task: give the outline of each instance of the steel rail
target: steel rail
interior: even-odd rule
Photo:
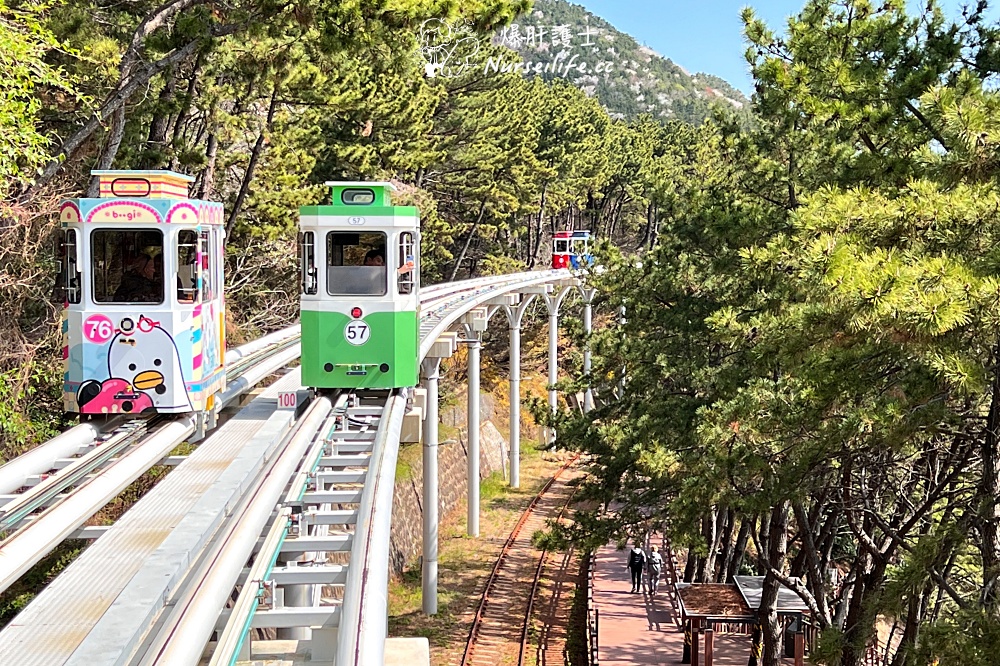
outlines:
[[[425,318],[436,318],[431,327],[421,335],[418,357],[422,359],[426,357],[436,340],[465,313],[497,296],[529,287],[564,279],[573,279],[570,271],[563,269],[538,272],[522,273],[505,276],[495,282],[475,290],[473,294],[448,302],[433,312],[428,312]],[[462,307],[454,307],[460,303]]]
[[[260,365],[263,360],[272,357],[284,350],[298,346],[300,341],[300,337],[296,336],[291,338],[275,343],[237,360],[231,364],[226,366],[227,383],[242,376],[247,372]]]
[[[77,514],[87,513],[83,521],[120,491],[112,492],[119,484],[123,488],[152,466],[194,430],[194,418],[186,416],[169,423],[149,436],[108,467],[88,479],[73,491],[74,502],[61,502],[46,510],[4,544],[18,547],[0,550],[0,590],[33,558],[40,559],[49,549],[82,524]],[[497,296],[535,285],[573,277],[568,270],[557,270],[492,277],[423,288],[421,311],[420,358],[424,357],[439,335],[465,313]],[[243,570],[249,553],[238,563],[240,553],[227,552],[225,563],[218,570],[225,572],[199,584],[224,598],[220,604],[189,604],[170,616],[177,620],[173,631],[154,638],[157,651],[145,653],[165,658],[157,663],[183,663],[164,656],[174,654],[173,649],[193,652],[207,644],[195,638],[213,630],[221,609],[236,583],[229,580],[229,570],[237,579]],[[267,374],[262,366],[278,368],[299,355],[295,344],[300,338],[298,327],[292,326],[226,353],[226,361],[244,390]],[[366,599],[374,590],[386,590],[388,565],[382,567],[361,565],[348,568],[348,573],[362,576],[364,592],[360,592],[357,620],[351,620],[352,628],[340,623],[343,634],[354,633],[363,646],[383,642],[386,634],[386,615],[383,599]],[[0,483],[5,473],[21,486],[30,474],[50,469],[58,458],[66,458],[92,443],[99,433],[91,424],[85,424],[63,434],[59,455],[52,457],[53,446],[38,447],[46,452],[44,456],[36,454],[34,465],[49,465],[16,478],[22,472],[10,473],[13,467],[28,468],[24,465],[0,468]],[[273,515],[276,499],[266,503],[258,487],[248,489],[247,506],[254,506],[255,516],[267,514],[255,533],[250,522],[240,519],[228,522],[241,541],[254,542],[248,547],[253,550],[268,518]],[[380,517],[375,528],[368,524],[370,539],[356,539],[351,549],[365,542],[378,543],[387,541],[388,527],[383,531],[381,515],[391,507],[392,483],[377,483],[371,510]],[[273,472],[264,483],[270,484],[287,483],[290,474]],[[220,395],[216,405],[221,406],[234,399],[240,388]],[[388,424],[388,404],[383,412],[380,428]],[[383,455],[391,448],[394,456],[398,443],[397,435],[393,446],[386,445]],[[97,508],[93,508],[107,493],[112,493]],[[69,455],[62,452],[69,449],[67,442],[74,445]],[[352,584],[345,589],[345,594],[358,585]],[[213,614],[204,624],[198,621]]]
[[[318,432],[332,426],[331,412],[333,407],[327,398],[318,398],[308,407],[262,479],[245,495],[246,503],[227,522],[217,550],[209,556],[194,579],[188,584],[183,598],[178,601],[168,626],[162,628],[141,663],[172,664],[197,664],[201,658],[205,647],[215,629],[220,610],[224,608],[243,569],[291,478],[301,466]]]
[[[223,361],[227,367],[248,356],[264,350],[270,346],[298,339],[301,332],[301,326],[297,324],[263,336],[238,347],[227,350]]]
[[[63,501],[47,509],[27,525],[0,544],[0,591],[5,590],[64,539],[70,535],[101,508],[182,442],[195,430],[194,417],[184,416],[165,424],[154,433],[150,434],[101,473],[91,478],[73,491],[73,502]]]
[[[536,494],[520,517],[508,538],[505,542],[491,572],[479,601],[460,664],[466,666],[474,653],[478,636],[489,600],[490,594],[495,586],[502,568],[524,525],[531,516],[538,504],[558,478],[580,456],[578,455],[563,465],[544,485],[540,491]],[[524,635],[522,631],[522,641]],[[542,557],[544,559],[544,551]]]
[[[0,591],[5,590],[64,539],[75,531],[118,493],[142,475],[184,441],[194,430],[175,437],[168,446],[155,437],[163,432],[174,432],[174,424],[192,422],[190,415],[161,424],[164,417],[156,416],[153,421],[135,419],[117,427],[108,439],[69,465],[19,496],[0,509],[0,532],[17,526],[17,530],[0,541]],[[223,407],[268,375],[286,365],[298,355],[298,349],[288,349],[297,339],[296,326],[274,334],[269,344],[255,347],[246,353],[245,345],[237,349],[248,369],[220,395],[219,408]],[[45,453],[19,457],[0,470],[7,470],[9,479],[14,479],[25,471],[37,473],[39,464],[47,471],[73,445],[78,452],[80,438],[100,432],[89,422],[62,434],[74,433],[68,444],[59,441],[62,435],[41,446]],[[116,471],[128,470],[124,484],[114,481],[112,487],[120,488],[97,506],[92,505],[106,494],[95,494],[87,489],[102,486],[104,475],[126,458],[140,461],[141,470],[130,462]],[[19,526],[30,514],[54,500],[58,501],[27,523]],[[143,439],[136,444],[136,428],[146,428]],[[72,498],[73,510],[55,511]],[[8,481],[22,487],[27,479],[27,475],[19,481]],[[66,518],[70,523],[60,524],[53,516]],[[28,552],[35,546],[23,544],[38,544],[39,552]],[[49,531],[49,539],[38,536],[45,530]],[[148,448],[150,439],[157,444],[153,449]],[[27,463],[14,465],[24,457]],[[109,478],[119,479],[118,473]],[[138,448],[148,449],[140,454]],[[65,494],[71,486],[77,487]]]
[[[543,548],[539,559],[539,563],[535,572],[524,617],[517,666],[524,666],[529,636],[528,632],[535,601],[548,552],[548,548]],[[577,453],[571,460],[558,470],[551,480],[553,483],[562,472],[579,459],[581,453]],[[556,520],[557,524],[561,521],[575,494],[575,492],[568,497],[566,502],[562,507]]]
[[[71,457],[86,447],[93,444],[102,434],[101,429],[93,423],[88,422],[77,425],[4,464],[0,469],[0,494],[9,494],[24,486],[28,476],[42,473],[53,468],[57,460]]]
[[[0,532],[6,532],[15,528],[34,511],[52,502],[69,487],[80,483],[97,468],[103,465],[132,445],[148,432],[146,422],[137,422],[130,428],[120,428],[115,435],[62,469],[59,474],[50,476],[18,496],[14,500],[0,508]]]
[[[407,403],[405,392],[397,389],[389,397],[384,406],[375,438],[359,510],[341,613],[340,627],[348,629],[339,631],[335,664],[339,666],[364,666],[383,663],[388,612],[387,574],[389,567],[389,540],[391,532],[392,505],[400,434]]]
[[[274,557],[258,557],[251,567],[237,599],[233,606],[231,614],[212,654],[209,666],[218,666],[219,664],[234,665],[251,629],[252,618],[262,591],[261,586],[273,569],[277,555],[288,531],[293,509],[289,507],[280,509],[267,534],[261,549],[261,553],[274,553]]]
[[[0,534],[15,527],[34,511],[56,499],[69,488],[76,485],[134,443],[144,432],[152,432],[163,417],[153,417],[159,421],[136,420],[130,421],[116,429],[109,438],[58,472],[18,496],[0,509]],[[286,349],[298,339],[285,338],[270,348],[259,348],[251,355],[243,358],[249,369],[244,375],[228,385],[226,390],[220,393],[218,404],[220,409],[240,396],[265,377],[286,365],[298,355],[298,349]]]
[[[441,302],[445,303],[445,307],[467,300],[470,294],[474,295],[485,290],[492,290],[522,279],[537,277],[543,274],[549,274],[556,271],[539,271],[486,277],[474,280],[451,283],[436,290],[430,295],[422,294],[421,309],[429,312],[436,308],[441,308]],[[559,268],[558,272],[566,272],[566,277],[570,277],[569,272]]]
[[[57,461],[73,457],[105,435],[114,436],[120,426],[128,426],[131,422],[121,423],[122,417],[111,421],[102,427],[92,422],[81,423],[0,466],[0,494],[10,494],[23,487],[30,476],[42,474],[55,467]],[[255,371],[254,364],[261,365],[268,357],[280,352],[299,340],[300,326],[294,325],[227,351],[225,359],[228,374],[230,364],[239,369],[236,374],[233,391],[229,385],[221,395],[223,406],[260,381],[263,377],[252,382],[245,377],[257,378],[261,371]],[[267,368],[272,368],[265,376],[291,362],[287,361],[281,365],[267,364]]]

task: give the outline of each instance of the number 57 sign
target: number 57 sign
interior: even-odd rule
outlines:
[[[367,323],[359,319],[354,319],[347,324],[344,330],[344,336],[346,341],[353,345],[363,345],[370,339],[370,328]]]

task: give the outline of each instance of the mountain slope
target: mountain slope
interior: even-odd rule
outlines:
[[[533,10],[519,19],[515,24],[499,32],[495,41],[516,51],[525,61],[525,74],[550,78],[561,76],[572,81],[599,100],[614,116],[629,118],[645,113],[659,119],[675,119],[698,124],[710,114],[713,106],[720,104],[739,109],[746,105],[747,99],[729,84],[716,76],[701,74],[690,74],[667,58],[640,44],[633,38],[582,7],[562,0],[535,0]]]

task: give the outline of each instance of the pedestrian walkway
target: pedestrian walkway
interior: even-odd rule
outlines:
[[[598,637],[599,663],[603,666],[623,666],[627,664],[682,664],[684,636],[680,624],[679,608],[670,588],[666,568],[661,577],[659,591],[653,596],[646,589],[641,593],[631,593],[631,577],[626,567],[627,551],[619,551],[611,544],[598,550],[594,564],[594,604],[599,614]],[[721,633],[714,636],[713,666],[744,666],[748,662],[750,643],[748,636]],[[705,641],[702,635],[698,651],[698,666],[705,664]],[[791,665],[792,659],[784,659],[781,663]]]
[[[659,593],[651,596],[648,591],[631,594],[631,578],[626,566],[627,551],[618,551],[612,546],[606,546],[596,553],[594,576],[594,602],[599,614],[598,640],[599,650],[599,663],[605,666],[632,664],[668,664],[681,663],[684,636],[679,626],[678,612],[662,576]]]

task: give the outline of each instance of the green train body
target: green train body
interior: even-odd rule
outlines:
[[[415,386],[418,380],[419,217],[416,208],[390,205],[391,183],[334,182],[333,204],[300,208],[299,254],[301,274],[301,373],[303,385],[320,389],[386,389]]]

